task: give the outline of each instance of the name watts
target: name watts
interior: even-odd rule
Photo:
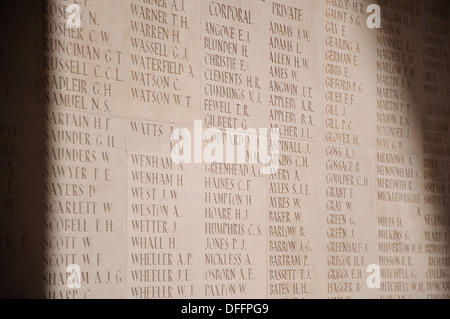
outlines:
[[[164,0],[164,5],[158,5],[158,8],[154,8],[146,7],[134,4],[130,4],[132,16],[135,20],[131,20],[131,28],[134,33],[141,37],[164,41],[171,41],[175,43],[180,43],[180,32],[177,28],[188,29],[188,18],[173,12],[169,13],[164,10],[167,9],[167,5]],[[179,11],[175,2],[171,2],[173,3],[171,7],[172,10]]]

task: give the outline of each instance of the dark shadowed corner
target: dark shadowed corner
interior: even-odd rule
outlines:
[[[44,111],[39,102],[39,96],[42,92],[43,77],[41,63],[42,59],[42,18],[41,1],[28,0],[0,1],[0,173],[0,299],[42,298],[42,286],[44,251],[43,243],[45,210],[44,209],[44,124]]]

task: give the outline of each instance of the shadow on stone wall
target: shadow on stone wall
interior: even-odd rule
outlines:
[[[44,219],[45,215],[44,204],[44,160],[42,151],[44,147],[44,130],[43,111],[38,98],[43,76],[39,64],[42,59],[42,51],[40,47],[42,17],[38,8],[40,1],[15,0],[17,1],[0,1],[0,205],[0,299],[17,298],[40,298],[43,292],[42,283],[44,252]]]
[[[45,111],[38,101],[43,92],[43,58],[42,1],[24,0],[2,0],[0,4],[0,166],[1,170],[0,181],[0,298],[39,298],[44,296],[45,254],[44,248],[45,230],[45,183],[44,168],[46,164],[43,152],[45,127],[44,116]],[[421,108],[418,114],[423,114],[424,102],[420,91],[411,90],[409,94],[416,107]],[[443,22],[448,23],[450,16],[448,0],[434,0],[434,3],[445,8],[447,13],[442,15]],[[440,213],[450,217],[450,206],[445,206]],[[446,81],[450,84],[450,74],[446,73]],[[445,121],[450,125],[450,118]],[[423,118],[415,120],[422,122]]]

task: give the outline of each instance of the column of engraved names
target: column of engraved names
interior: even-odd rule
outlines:
[[[253,11],[239,5],[208,2],[202,8],[202,19],[201,23],[204,64],[202,68],[202,122],[205,127],[214,129],[215,133],[206,136],[205,142],[217,142],[224,152],[224,159],[218,158],[215,163],[205,165],[204,186],[204,260],[205,264],[204,279],[204,296],[208,298],[230,298],[254,296],[263,296],[263,292],[256,284],[262,275],[256,273],[255,266],[260,264],[264,257],[256,250],[263,235],[262,221],[256,200],[262,191],[262,180],[257,165],[248,162],[249,154],[245,151],[244,162],[238,159],[238,149],[246,147],[253,133],[246,134],[248,127],[256,125],[257,121],[253,118],[255,109],[260,103],[260,87],[259,78],[253,75],[249,67],[255,67],[256,61],[251,58],[257,53],[252,45],[252,35],[257,32],[253,23],[254,15]],[[234,134],[234,129],[242,129],[243,134]]]
[[[422,40],[423,48],[423,88],[425,96],[424,101],[425,116],[423,121],[424,137],[424,159],[423,163],[424,171],[424,203],[425,209],[423,216],[426,225],[424,234],[425,252],[428,256],[425,269],[426,284],[424,288],[427,298],[439,298],[446,299],[450,298],[450,249],[449,245],[450,235],[450,219],[444,214],[450,203],[450,177],[448,173],[450,169],[450,150],[448,146],[450,142],[450,105],[450,25],[447,20],[450,13],[450,6],[441,6],[430,1],[423,1],[423,36]]]
[[[89,0],[80,5],[83,28],[70,28],[65,25],[70,13],[66,11],[68,3],[61,1],[44,1],[44,36],[43,40],[44,54],[44,85],[45,91],[42,103],[46,108],[44,116],[46,123],[44,153],[47,163],[44,171],[46,179],[45,192],[46,197],[45,206],[47,215],[44,227],[46,234],[44,241],[44,265],[46,269],[43,278],[46,287],[44,297],[49,298],[84,298],[94,295],[121,296],[120,288],[123,283],[123,264],[115,261],[114,249],[103,250],[104,245],[108,244],[119,251],[123,245],[119,236],[122,226],[121,218],[116,214],[120,205],[120,197],[111,198],[112,183],[121,172],[120,167],[112,166],[112,157],[117,155],[118,139],[114,131],[115,123],[109,115],[112,110],[113,86],[120,84],[120,68],[122,53],[111,49],[109,41],[109,33],[101,29],[97,10]],[[78,290],[67,287],[66,267],[73,264],[81,268],[81,277],[77,278],[83,289]]]
[[[412,233],[408,229],[400,210],[393,208],[408,205],[410,211],[417,211],[417,207],[420,203],[420,194],[414,182],[419,178],[418,159],[408,154],[418,152],[415,134],[419,128],[415,126],[414,120],[416,111],[414,103],[417,98],[412,94],[417,86],[418,77],[416,73],[417,46],[418,42],[414,37],[418,26],[419,7],[417,3],[412,3],[408,1],[399,1],[395,3],[383,3],[382,10],[382,23],[381,28],[377,30],[376,42],[377,46],[376,77],[377,116],[376,127],[377,131],[376,172],[376,200],[384,209],[377,213],[378,238],[378,263],[381,267],[381,283],[380,298],[407,298],[415,291],[420,292],[421,288],[414,280],[414,254],[422,253],[422,245],[413,243]]]
[[[288,5],[271,2],[269,23],[265,25],[268,30],[268,94],[268,108],[270,128],[279,130],[280,138],[278,149],[280,153],[278,160],[279,168],[274,174],[269,176],[266,188],[268,219],[267,217],[268,285],[267,297],[272,298],[306,298],[311,291],[312,275],[310,258],[312,253],[312,243],[309,238],[310,230],[305,228],[305,222],[309,217],[310,209],[307,204],[312,198],[313,192],[310,182],[304,175],[315,167],[311,160],[311,143],[315,137],[314,132],[315,125],[318,121],[313,102],[313,70],[312,51],[307,48],[313,42],[312,28],[306,27],[305,12],[298,4]]]
[[[361,1],[349,1],[345,2],[331,2],[325,6],[325,32],[324,39],[325,61],[325,117],[324,115],[326,169],[325,174],[326,178],[325,203],[327,227],[326,232],[328,257],[327,258],[327,293],[329,298],[350,298],[360,295],[365,285],[363,281],[368,251],[368,243],[363,241],[363,233],[358,233],[358,226],[370,218],[370,211],[358,205],[363,202],[369,185],[368,172],[369,167],[364,167],[365,155],[360,149],[363,132],[356,129],[356,119],[363,114],[368,117],[368,112],[362,110],[368,106],[361,101],[365,90],[365,84],[359,79],[355,79],[361,63],[364,49],[360,47],[358,34],[362,33],[364,26],[360,22],[363,18],[364,8]],[[364,121],[370,120],[364,117]]]
[[[194,7],[185,8],[184,0],[155,0],[151,1],[141,0],[129,0],[131,15],[131,25],[130,48],[131,66],[130,70],[131,80],[130,92],[132,101],[137,101],[143,108],[168,109],[174,111],[182,109],[189,109],[193,107],[190,95],[184,93],[183,81],[187,78],[194,79],[194,71],[189,63],[190,49],[185,43],[186,32],[189,28],[190,18],[185,11]]]
[[[187,213],[189,205],[183,199],[188,185],[184,165],[174,163],[170,155],[170,143],[165,143],[171,135],[173,130],[171,126],[152,122],[129,121],[128,125],[127,204],[127,239],[128,243],[127,256],[127,295],[134,299],[145,299],[194,298],[196,293],[192,281],[191,269],[194,257],[190,249],[194,244],[184,237],[187,232],[194,230],[186,218],[191,218]],[[161,145],[165,144],[157,151],[147,149],[152,145]]]

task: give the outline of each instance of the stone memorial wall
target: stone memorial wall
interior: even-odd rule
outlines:
[[[63,0],[21,1],[1,3],[0,82],[0,298],[128,298],[163,299],[234,298],[450,298],[450,6],[448,1],[422,0]]]

